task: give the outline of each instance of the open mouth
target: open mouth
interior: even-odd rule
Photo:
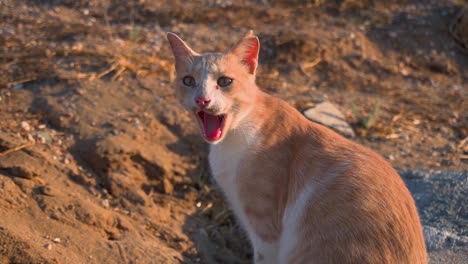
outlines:
[[[226,115],[223,114],[219,115],[215,115],[202,111],[200,111],[196,113],[196,114],[200,122],[200,124],[203,129],[203,133],[205,137],[208,141],[215,141],[221,138],[223,134],[223,130],[225,125]]]

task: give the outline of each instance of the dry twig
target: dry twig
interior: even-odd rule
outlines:
[[[0,157],[2,157],[14,152],[21,150],[25,148],[31,147],[32,146],[36,144],[33,142],[29,142],[31,143],[27,143],[10,149],[4,151],[0,153]]]

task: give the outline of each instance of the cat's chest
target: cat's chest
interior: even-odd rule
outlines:
[[[216,181],[223,191],[232,209],[246,228],[247,220],[243,209],[245,202],[239,194],[240,191],[238,181],[240,168],[244,160],[248,159],[250,154],[247,146],[244,142],[232,141],[227,141],[216,145],[212,145],[210,150],[209,159],[211,170]]]
[[[210,166],[214,177],[218,183],[223,189],[227,188],[226,184],[232,183],[236,181],[236,177],[238,173],[241,162],[246,157],[247,153],[247,148],[245,145],[235,144],[235,142],[224,142],[221,144],[211,146],[209,157]]]

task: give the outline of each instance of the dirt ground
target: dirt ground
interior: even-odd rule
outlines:
[[[399,170],[468,171],[468,40],[468,13],[455,19],[468,2],[464,1],[374,1],[367,0],[319,1],[217,1],[142,0],[136,1],[104,0],[79,1],[65,0],[29,1],[0,0],[0,263],[250,263],[251,252],[244,235],[223,202],[221,194],[211,178],[207,162],[207,148],[186,113],[176,103],[171,86],[174,75],[172,57],[164,34],[169,31],[177,33],[199,52],[226,50],[249,29],[253,29],[262,42],[257,82],[261,88],[293,104],[300,111],[324,100],[330,100],[342,111],[357,133],[356,141],[379,152]],[[454,212],[458,216],[466,223],[466,213]],[[440,256],[433,256],[434,261],[442,261]],[[370,116],[374,122],[365,123]]]

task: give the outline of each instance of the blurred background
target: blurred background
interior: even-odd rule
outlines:
[[[257,83],[262,89],[287,101],[302,112],[328,101],[339,110],[352,131],[348,137],[379,152],[400,171],[414,195],[420,211],[433,263],[466,263],[468,256],[468,209],[465,204],[468,188],[468,2],[464,0],[406,0],[390,1],[368,0],[255,1],[101,0],[82,1],[62,0],[0,0],[0,216],[0,263],[250,263],[251,253],[248,243],[211,179],[207,161],[207,146],[203,143],[189,117],[177,104],[172,91],[174,75],[172,56],[165,38],[166,31],[177,33],[197,52],[225,51],[250,29],[260,38],[261,46]]]

